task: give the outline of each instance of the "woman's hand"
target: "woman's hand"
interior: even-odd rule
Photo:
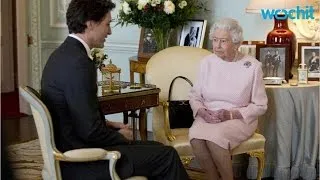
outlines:
[[[231,110],[231,111],[223,109],[218,110],[214,111],[209,110],[204,108],[200,108],[196,114],[203,118],[206,122],[211,123],[217,123],[229,120],[236,119],[243,119],[242,115],[241,114],[238,110]]]
[[[241,119],[243,118],[241,114],[238,110],[231,110],[231,111],[223,109],[221,109],[214,112],[216,113],[218,118],[222,121],[230,120],[235,119]]]
[[[204,108],[200,108],[197,113],[197,115],[204,119],[207,123],[211,123],[213,124],[221,122],[222,121],[218,118],[217,114],[218,115],[215,111],[212,111]]]

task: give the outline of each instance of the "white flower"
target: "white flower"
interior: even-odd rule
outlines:
[[[164,10],[166,14],[170,14],[174,13],[175,9],[175,5],[169,0],[166,0],[164,3]]]
[[[97,54],[96,52],[96,57],[101,60],[102,58],[103,60],[104,54],[104,53],[102,49],[101,48]]]
[[[122,11],[123,9],[123,3],[120,3],[120,7],[119,10]]]
[[[181,1],[178,5],[182,10],[186,5],[187,7],[187,2],[186,1]]]
[[[155,0],[156,5],[157,4],[160,4],[161,2],[161,0]]]
[[[104,61],[104,60],[108,58],[108,55],[103,52],[105,51],[101,48],[93,48],[91,51],[91,55],[93,59],[93,61],[94,61],[97,68],[100,68]]]
[[[139,5],[137,6],[139,10],[142,10],[144,7],[145,6]]]
[[[142,10],[145,6],[146,4],[150,2],[150,0],[138,0],[138,4],[137,5],[139,10]]]
[[[129,5],[125,0],[122,5],[122,9],[124,13],[128,15],[131,11],[131,9]]]
[[[152,7],[155,7],[157,5],[156,0],[151,0],[151,3],[150,3]]]

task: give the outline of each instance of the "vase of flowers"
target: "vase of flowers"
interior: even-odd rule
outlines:
[[[141,27],[151,29],[154,37],[157,44],[157,50],[159,51],[167,47],[171,32],[178,27],[183,25],[197,13],[201,10],[205,10],[205,5],[199,1],[201,0],[121,0],[120,10],[118,18],[118,24],[121,24],[121,26],[131,24],[135,24]]]
[[[155,28],[151,29],[153,36],[156,42],[157,51],[159,51],[168,47],[169,47],[169,43],[171,35],[171,34],[173,31],[173,29],[158,29]]]
[[[96,68],[102,69],[100,68],[104,65],[103,63],[107,58],[108,60],[108,55],[104,53],[104,50],[100,48],[95,48],[91,49],[91,55],[93,59],[94,63],[95,61]]]

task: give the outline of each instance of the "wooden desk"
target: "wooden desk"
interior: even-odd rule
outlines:
[[[132,118],[133,131],[134,135],[134,141],[136,137],[136,129],[135,131],[136,126],[135,122],[136,118],[139,118],[139,123],[140,135],[142,140],[147,140],[147,125],[145,109],[147,108],[154,107],[159,105],[159,95],[160,89],[155,87],[154,85],[145,85],[140,89],[130,89],[130,83],[123,83],[123,88],[120,94],[108,94],[102,93],[102,86],[101,82],[98,86],[98,98],[102,110],[105,115],[109,114],[118,113],[124,112],[124,119],[128,119],[128,116]],[[138,116],[136,113],[137,110],[141,110]],[[127,114],[130,110],[131,114]]]
[[[129,58],[130,66],[130,83],[134,83],[134,73],[139,73],[140,75],[140,82],[141,84],[145,84],[145,77],[146,69],[146,65],[149,59],[141,58],[140,58],[136,56],[133,56]]]

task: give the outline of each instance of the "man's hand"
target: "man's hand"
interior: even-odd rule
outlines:
[[[124,129],[120,129],[118,132],[123,135],[126,139],[131,140],[133,140],[133,134],[132,129],[126,128],[122,128]]]
[[[197,113],[197,115],[203,118],[207,123],[211,123],[213,124],[221,122],[222,121],[218,118],[217,114],[218,115],[215,111],[211,111],[207,109],[203,108],[200,108]]]
[[[118,122],[106,121],[106,125],[109,127],[116,129],[128,129],[129,128],[129,124],[124,124],[120,122]]]
[[[124,124],[120,122],[118,122],[106,121],[106,125],[109,127],[116,129],[119,129],[118,132],[123,135],[126,139],[131,140],[133,140],[133,132],[131,128],[130,129],[129,124]]]

